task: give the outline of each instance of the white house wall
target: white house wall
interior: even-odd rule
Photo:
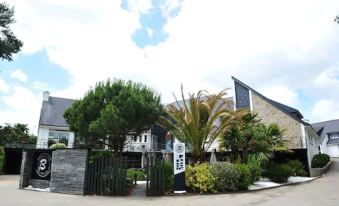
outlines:
[[[328,154],[327,145],[328,140],[328,136],[327,133],[320,145],[321,153],[325,153]]]
[[[41,127],[39,127],[36,148],[48,148],[48,142],[49,132],[49,128]]]
[[[339,157],[339,146],[337,145],[327,145],[327,151],[329,156],[334,157]]]
[[[313,156],[319,153],[319,151],[318,147],[316,143],[317,142],[317,138],[319,138],[319,137],[315,131],[309,126],[305,126],[304,129],[305,127],[306,140],[307,148],[308,162],[310,166]]]
[[[65,128],[51,127],[44,126],[40,126],[38,132],[38,136],[37,141],[36,148],[42,148],[40,149],[48,148],[48,146],[49,134],[50,130],[55,131],[60,131],[69,133],[68,143],[67,147],[69,148],[73,148],[74,146],[75,136],[74,132],[67,131],[67,129],[65,132]]]

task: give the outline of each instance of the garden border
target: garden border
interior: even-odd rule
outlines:
[[[324,167],[320,168],[310,168],[310,176],[313,177],[319,177],[326,173],[330,167],[333,161],[331,159]]]

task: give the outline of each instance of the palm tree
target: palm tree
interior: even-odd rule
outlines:
[[[229,118],[225,100],[226,90],[223,90],[217,94],[211,95],[206,91],[200,91],[196,94],[189,94],[189,98],[187,101],[184,96],[183,88],[181,85],[182,99],[182,103],[178,101],[175,96],[176,103],[165,108],[166,114],[169,116],[162,116],[160,119],[160,124],[168,130],[175,138],[184,143],[188,149],[192,154],[192,159],[194,163],[197,162],[204,161],[204,153],[209,149],[211,145],[220,134],[224,132],[228,125],[227,123]]]

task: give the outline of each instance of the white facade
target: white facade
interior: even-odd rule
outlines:
[[[157,145],[157,138],[153,135],[151,134],[151,130],[147,130],[149,131],[145,132],[138,136],[134,139],[130,139],[124,149],[126,151],[133,152],[137,152],[154,151],[155,149],[155,147],[153,146]]]
[[[311,164],[311,162],[314,155],[319,154],[319,149],[317,143],[316,145],[317,140],[319,137],[317,133],[313,130],[311,126],[305,126],[304,128],[306,140],[307,150],[308,162],[310,166]]]
[[[75,137],[74,132],[69,131],[68,128],[60,127],[53,127],[40,125],[39,128],[38,133],[38,137],[36,145],[36,148],[48,148],[48,141],[51,139],[58,143],[58,142],[60,138],[59,138],[52,134],[63,134],[62,136],[66,137],[68,140],[67,148],[73,148],[74,146]]]
[[[335,144],[333,145],[327,145],[327,154],[332,157],[339,157],[339,145]]]

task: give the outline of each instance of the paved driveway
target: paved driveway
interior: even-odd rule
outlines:
[[[325,177],[300,185],[288,186],[261,191],[245,193],[217,195],[201,195],[177,197],[162,197],[156,198],[134,197],[94,197],[56,194],[43,192],[28,191],[18,190],[18,176],[0,176],[0,206],[34,206],[39,205],[58,206],[62,205],[83,206],[96,205],[100,206],[117,205],[121,206],[128,205],[166,206],[187,205],[206,205],[211,206],[226,205],[235,206],[239,205],[244,206],[256,205],[265,206],[318,206],[339,206],[339,159],[335,159],[330,170]]]

